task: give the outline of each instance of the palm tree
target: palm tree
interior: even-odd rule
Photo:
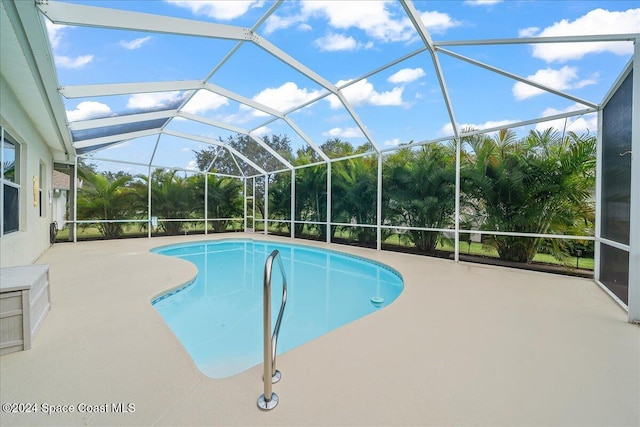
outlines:
[[[83,181],[83,186],[78,193],[78,215],[80,219],[95,220],[120,220],[129,218],[132,214],[135,201],[135,191],[130,185],[134,179],[129,175],[125,175],[118,178],[110,179],[89,169],[78,168],[78,173]],[[123,224],[119,222],[97,223],[97,228],[104,237],[109,239],[121,237]]]
[[[287,173],[280,173],[275,175],[272,182],[269,187],[269,201],[270,199],[269,213],[272,218],[283,220],[289,219],[291,211],[291,174]],[[277,223],[276,227],[280,230],[285,229],[287,233],[290,233],[290,223],[287,221]]]
[[[202,206],[202,198],[198,199],[195,193],[193,185],[189,180],[178,175],[178,171],[174,170],[155,169],[151,175],[151,203],[152,215],[157,216],[162,219],[181,219],[190,217],[195,208]],[[184,221],[162,221],[159,227],[168,235],[176,235],[180,233],[184,225]],[[146,177],[141,178],[148,182]]]
[[[416,151],[406,148],[398,151],[386,160],[384,166],[384,180],[385,220],[410,227],[445,228],[453,224],[455,209],[455,145],[444,145],[428,144]],[[425,253],[434,253],[441,235],[438,231],[408,230],[403,236]]]
[[[15,182],[15,161],[5,161],[2,166],[2,168],[4,172],[4,179],[8,181]]]
[[[319,222],[326,221],[327,197],[327,165],[316,165],[296,170],[296,193],[295,195],[296,207],[295,213],[297,221],[312,221]],[[296,164],[301,165],[312,163],[312,157],[302,152],[298,152],[298,156],[296,160]],[[326,232],[326,225],[311,225],[307,228],[311,230],[316,230],[322,237]],[[295,237],[301,236],[304,228],[304,224],[295,224]]]
[[[332,170],[332,221],[336,222],[347,223],[354,221],[358,224],[376,224],[377,210],[377,158],[353,158],[333,163]],[[348,231],[362,244],[369,245],[375,242],[377,238],[376,228],[368,227],[347,227]]]
[[[243,186],[242,182],[238,179],[227,177],[217,177],[214,175],[208,175],[208,218],[230,218],[242,216],[243,210],[243,201],[242,196]],[[213,221],[213,225],[214,232],[225,232],[231,220],[226,219]]]
[[[495,137],[481,136],[465,140],[472,153],[466,157],[461,173],[463,180],[463,190],[482,229],[497,231],[522,232],[541,234],[562,234],[575,231],[579,227],[580,221],[590,223],[591,219],[595,164],[595,138],[570,133],[564,138],[554,130],[532,131],[521,141],[517,141],[512,131],[502,130]],[[543,242],[541,238],[506,236],[490,236],[484,242],[496,249],[501,259],[512,261],[530,263]],[[560,259],[563,255],[562,241],[554,240],[551,246],[552,253]]]

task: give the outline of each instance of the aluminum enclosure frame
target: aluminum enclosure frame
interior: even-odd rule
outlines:
[[[48,119],[58,128],[56,138],[77,169],[78,149],[97,151],[140,137],[157,135],[154,151],[146,166],[151,170],[160,139],[165,135],[222,147],[236,159],[240,159],[256,171],[257,175],[246,176],[240,169],[239,180],[260,176],[265,177],[265,233],[268,232],[268,176],[279,171],[268,171],[226,143],[196,135],[165,129],[168,122],[178,117],[248,136],[270,154],[292,175],[291,225],[295,224],[295,178],[297,170],[307,166],[293,165],[255,135],[261,126],[281,119],[316,152],[327,169],[327,242],[331,241],[331,182],[331,164],[346,158],[331,159],[320,148],[318,142],[310,139],[291,116],[311,103],[329,96],[336,96],[374,150],[357,156],[377,156],[378,167],[377,174],[378,189],[376,211],[377,249],[381,250],[382,174],[382,155],[397,148],[384,149],[374,138],[341,90],[422,52],[429,52],[453,130],[451,137],[416,142],[408,146],[415,147],[450,139],[456,142],[456,192],[455,225],[453,230],[455,237],[455,260],[459,261],[459,235],[464,231],[460,225],[460,163],[462,138],[475,133],[485,133],[550,120],[546,117],[469,133],[462,132],[455,118],[455,110],[449,98],[449,89],[439,63],[439,55],[446,55],[581,104],[584,108],[575,112],[557,114],[554,118],[568,118],[598,112],[600,123],[604,102],[585,100],[448,50],[449,46],[465,46],[610,41],[632,41],[635,46],[631,65],[634,70],[633,93],[640,93],[640,33],[631,34],[547,37],[434,42],[411,0],[402,0],[401,4],[424,46],[341,86],[335,85],[255,32],[283,2],[276,1],[251,29],[142,13],[100,8],[50,0],[20,1],[2,0],[13,26],[21,29],[21,45],[31,68],[30,72],[38,78],[38,88],[49,113]],[[48,43],[41,15],[54,23],[110,29],[119,29],[222,39],[238,42],[224,59],[209,72],[203,80],[127,83],[112,85],[86,85],[58,87],[51,47]],[[316,99],[285,111],[277,111],[208,81],[244,42],[253,44],[322,87],[325,91]],[[190,92],[179,107],[167,110],[68,123],[61,98],[159,92],[169,90]],[[640,217],[640,155],[632,156],[631,187],[631,225],[629,246],[605,241],[600,234],[599,222],[601,199],[599,183],[596,189],[596,236],[568,236],[525,234],[532,237],[579,238],[596,241],[596,252],[600,244],[605,243],[628,252],[630,257],[629,286],[629,321],[640,322],[640,221],[634,220]],[[206,90],[268,114],[270,118],[254,128],[244,129],[184,111],[184,106],[198,90]],[[94,129],[99,127],[128,124],[166,117],[167,123],[158,128],[77,141],[73,141],[72,131]],[[633,99],[632,152],[640,152],[640,96]],[[599,261],[596,256],[596,279],[600,271]],[[495,234],[522,235],[517,233],[486,232]],[[599,125],[599,143],[602,130]]]

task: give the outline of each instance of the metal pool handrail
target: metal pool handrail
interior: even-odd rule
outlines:
[[[259,409],[266,411],[273,409],[277,406],[279,399],[277,394],[272,391],[272,384],[278,382],[281,377],[281,373],[276,368],[276,354],[277,342],[287,298],[287,284],[285,272],[281,257],[278,250],[274,250],[266,259],[264,273],[263,302],[263,334],[264,356],[264,372],[263,376],[264,388],[264,393],[259,398],[257,402]],[[277,259],[283,282],[283,290],[282,301],[273,335],[271,335],[271,283],[273,262]]]

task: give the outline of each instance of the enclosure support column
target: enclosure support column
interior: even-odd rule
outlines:
[[[244,205],[243,214],[244,224],[243,231],[246,232],[247,230],[247,178],[245,177],[244,176],[243,181],[244,186],[243,191]]]
[[[72,191],[73,197],[70,211],[73,223],[73,227],[70,230],[70,234],[69,239],[74,241],[73,242],[77,242],[77,200],[78,194],[77,189],[78,163],[78,158],[79,157],[75,156],[73,170],[71,175],[72,177],[71,189]]]
[[[74,165],[69,165],[69,184],[68,217],[70,224],[68,227],[69,232],[68,237],[68,241],[74,241],[75,237],[75,222],[76,218],[75,213],[75,207],[76,193],[75,189],[76,185],[76,167],[74,161]]]
[[[291,173],[291,207],[290,212],[291,224],[290,237],[295,239],[295,210],[296,190],[295,186],[296,174],[296,170],[292,168]]]
[[[331,200],[332,196],[331,189],[331,162],[327,162],[327,196],[326,229],[326,242],[331,244]]]
[[[268,201],[268,186],[269,182],[268,175],[264,175],[264,189],[265,187],[264,196],[264,230],[263,232],[266,236],[268,233],[268,216],[269,218],[268,209],[269,204]]]
[[[377,185],[377,250],[380,251],[382,244],[382,227],[381,229],[382,221],[382,154],[378,152],[378,156]]]
[[[151,167],[149,164],[148,171],[147,187],[148,217],[148,238],[151,238],[152,234],[152,209],[151,202],[152,204],[151,198],[152,200],[151,185]]]
[[[455,240],[454,247],[454,258],[455,262],[459,262],[459,252],[460,230],[460,192],[461,181],[460,177],[461,161],[461,140],[459,136],[456,139],[456,163],[455,186],[455,218],[454,229],[455,227],[454,236]]]
[[[640,222],[637,218],[640,218],[640,94],[640,38],[636,38],[634,48],[632,98],[631,167],[630,234],[629,270],[628,305],[628,314],[630,322],[640,323]]]
[[[206,236],[208,233],[208,177],[209,173],[205,171],[204,176],[204,218],[205,228],[204,232]]]
[[[597,282],[601,282],[601,268],[600,261],[601,241],[602,201],[602,176],[603,148],[603,111],[601,107],[598,112],[597,121],[596,160],[596,168],[595,172],[596,176],[595,195],[595,228],[594,257],[594,278]]]
[[[159,144],[161,134],[158,134],[154,147],[153,151],[149,160],[148,167],[148,206],[149,228],[149,237],[151,237],[151,230],[153,221],[152,220],[152,198],[151,194],[152,166]],[[157,220],[155,225],[159,227],[159,223]]]

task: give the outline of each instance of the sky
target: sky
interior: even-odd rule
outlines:
[[[484,129],[586,108],[576,99],[599,105],[633,55],[632,42],[445,46],[434,56],[420,49],[425,46],[400,4],[394,1],[313,1],[285,1],[255,32],[290,57],[337,87],[359,80],[341,90],[352,111],[317,82],[301,73],[256,44],[245,42],[218,68],[219,63],[237,46],[237,41],[132,31],[55,25],[44,19],[51,44],[60,86],[133,82],[203,80],[209,76],[208,82],[283,113],[315,101],[287,115],[303,136],[286,122],[210,91],[186,92],[166,92],[63,100],[69,122],[175,107],[191,97],[182,110],[250,132],[255,136],[288,135],[295,149],[308,146],[302,136],[320,145],[328,139],[339,138],[358,146],[368,141],[359,123],[376,146],[383,151],[412,142],[436,140],[454,135],[442,88],[448,93],[454,119],[461,128]],[[638,1],[566,1],[471,0],[465,1],[417,1],[413,3],[433,42],[551,36],[640,33],[640,7]],[[72,2],[92,6],[156,14],[247,28],[252,28],[274,3],[266,1],[92,1]],[[195,167],[193,151],[207,147],[202,143],[165,135],[133,139],[93,153],[95,157],[190,169]],[[551,126],[580,133],[597,133],[597,115],[593,114],[517,128],[519,134]],[[230,131],[177,117],[165,129],[216,139],[236,135]],[[554,89],[575,99],[550,93],[459,59],[460,55]],[[405,60],[388,67],[384,67],[406,56]]]

